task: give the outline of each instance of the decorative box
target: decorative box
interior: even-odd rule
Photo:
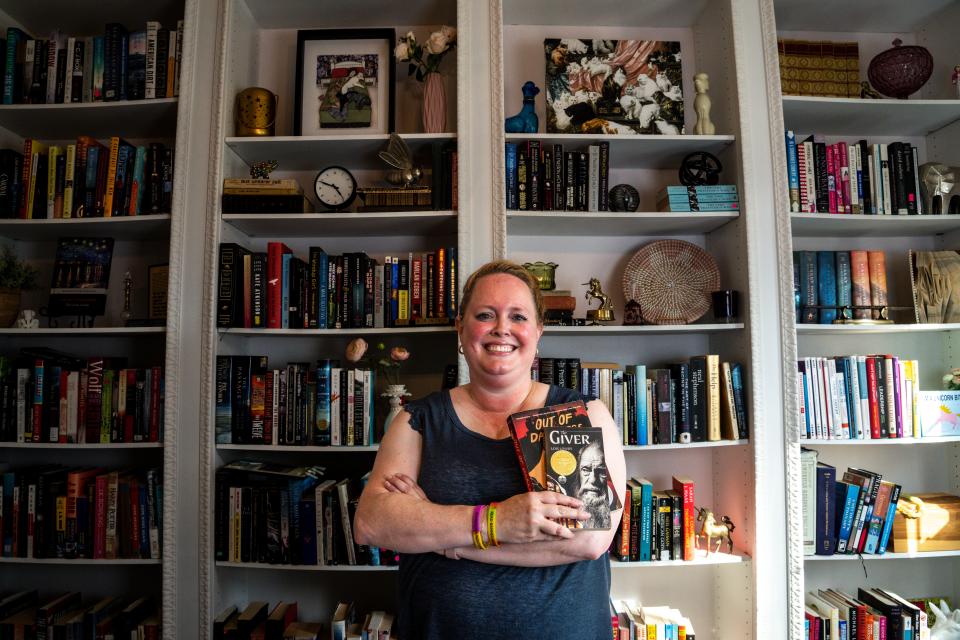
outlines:
[[[892,537],[892,552],[918,552],[960,550],[960,497],[944,493],[924,493],[910,497],[902,496],[899,502],[894,522]]]

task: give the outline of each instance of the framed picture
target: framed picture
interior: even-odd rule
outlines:
[[[148,266],[148,298],[149,302],[148,317],[151,320],[161,320],[166,319],[168,287],[168,264],[161,264]]]
[[[684,134],[684,110],[680,43],[671,41],[577,39],[544,39],[545,64],[547,133],[617,134]]]
[[[394,130],[394,99],[395,93],[393,52],[395,45],[395,33],[393,29],[338,29],[334,30],[298,30],[294,134],[306,136],[334,135],[348,133],[388,134]]]

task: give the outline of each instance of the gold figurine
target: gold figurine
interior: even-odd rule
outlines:
[[[610,322],[615,320],[614,314],[614,310],[609,297],[602,290],[600,282],[598,278],[590,278],[589,282],[583,284],[590,287],[584,296],[589,304],[591,298],[599,300],[600,304],[599,309],[587,309],[587,319],[592,322]]]

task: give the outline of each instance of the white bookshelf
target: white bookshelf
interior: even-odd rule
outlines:
[[[880,555],[868,554],[837,554],[829,556],[806,556],[804,561],[808,562],[831,561],[844,561],[848,560],[865,561],[888,561],[922,559],[953,558],[960,557],[960,550],[952,551],[908,552],[888,552]]]
[[[506,210],[508,234],[520,236],[570,236],[579,238],[627,235],[679,234],[683,235],[709,233],[739,218],[738,212],[701,212],[693,213],[671,212],[593,212],[541,211],[529,212]]]
[[[19,131],[26,137],[54,140],[76,138],[78,130],[99,138],[121,135],[130,138],[149,138],[155,136],[158,130],[175,130],[178,104],[177,97],[146,100],[60,104],[20,104],[0,106],[0,127]]]
[[[451,234],[456,232],[457,216],[456,211],[416,211],[412,212],[383,212],[288,214],[222,214],[223,222],[230,225],[248,237],[352,237],[389,237],[401,235],[422,235]]]
[[[792,251],[875,249],[886,252],[890,305],[907,308],[894,312],[897,324],[868,326],[799,324],[784,332],[784,388],[796,388],[796,361],[799,357],[886,353],[920,360],[920,389],[940,389],[940,375],[954,366],[958,324],[914,324],[912,296],[906,258],[908,250],[960,249],[960,221],[945,215],[895,216],[789,213],[783,131],[795,130],[799,139],[813,133],[825,135],[827,143],[865,139],[869,142],[906,141],[918,148],[919,162],[942,162],[951,166],[960,160],[956,151],[960,103],[949,77],[958,48],[948,26],[960,16],[956,4],[939,0],[923,0],[907,5],[890,1],[844,3],[828,10],[797,0],[763,2],[768,13],[764,45],[775,53],[767,61],[773,130],[774,193],[778,224],[791,231],[779,240],[781,282],[787,283],[792,275]],[[802,514],[799,468],[799,447],[816,449],[820,461],[836,466],[838,478],[848,466],[869,469],[902,486],[904,494],[940,491],[960,492],[960,477],[956,472],[960,451],[957,438],[912,438],[881,440],[811,440],[799,438],[795,396],[784,401],[787,519],[791,539],[788,543],[788,609],[791,639],[799,640],[803,633],[803,595],[806,591],[834,587],[854,591],[861,586],[880,586],[908,596],[933,591],[955,597],[960,591],[955,553],[863,555],[862,561],[869,563],[869,577],[864,577],[860,556],[803,556],[800,537]],[[866,80],[869,61],[898,37],[905,43],[926,46],[935,59],[932,77],[910,100],[868,100],[780,95],[776,50],[776,37],[858,42],[861,80]],[[793,292],[781,287],[781,317],[793,316]]]
[[[147,240],[169,233],[171,218],[169,213],[126,217],[108,218],[33,219],[0,219],[0,232],[3,236],[17,241],[24,240],[28,241],[51,240],[64,236],[81,237],[110,236],[116,240]]]

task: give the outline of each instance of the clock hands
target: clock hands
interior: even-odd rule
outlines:
[[[334,184],[323,181],[320,181],[322,185],[328,186],[331,187],[342,197],[343,195],[339,188]]]

